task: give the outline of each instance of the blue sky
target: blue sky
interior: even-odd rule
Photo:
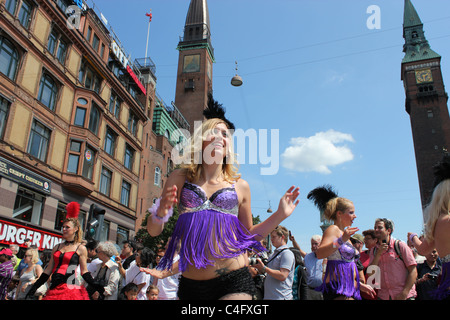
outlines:
[[[354,224],[362,231],[373,227],[376,217],[392,218],[396,227],[393,236],[405,240],[408,231],[422,232],[422,213],[409,116],[405,110],[405,93],[400,77],[403,44],[402,29],[404,0],[398,0],[208,0],[212,38],[216,62],[213,67],[213,83],[214,97],[226,107],[228,117],[242,130],[265,130],[279,132],[279,168],[276,175],[261,175],[261,169],[268,166],[262,163],[240,165],[240,171],[251,187],[253,214],[266,220],[269,201],[274,212],[281,196],[292,184],[301,187],[301,202],[293,214],[282,224],[290,229],[302,247],[310,251],[310,236],[321,233],[319,212],[306,197],[309,191],[322,184],[331,184],[342,196],[354,201],[357,217]],[[148,54],[156,64],[157,92],[167,104],[174,100],[178,57],[176,47],[182,33],[190,0],[94,0],[99,12],[103,14],[133,60],[145,56],[148,22],[145,12],[152,10]],[[450,13],[450,2],[446,0],[412,0],[424,25],[425,34],[433,50],[442,55],[442,70],[445,84],[450,84]],[[373,14],[366,11],[371,4],[380,7],[380,29],[369,29],[366,22]],[[245,84],[239,88],[229,84],[235,73],[235,60]]]

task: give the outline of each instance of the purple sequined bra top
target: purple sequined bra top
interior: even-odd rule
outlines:
[[[174,229],[171,240],[164,256],[161,260],[158,269],[171,269],[173,260],[178,246],[180,259],[179,264],[179,272],[185,272],[189,265],[199,269],[214,265],[214,259],[234,258],[250,250],[258,252],[266,250],[238,220],[239,201],[234,185],[218,190],[208,199],[206,192],[199,186],[186,181],[181,191],[179,205],[178,204],[179,217]]]
[[[329,256],[327,258],[327,265],[323,283],[315,290],[327,293],[341,295],[359,300],[361,300],[360,292],[359,273],[355,262],[359,255],[356,249],[348,242],[344,242],[340,247]]]

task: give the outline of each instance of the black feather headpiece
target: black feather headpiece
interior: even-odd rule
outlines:
[[[235,128],[234,124],[225,117],[225,110],[222,105],[217,102],[213,97],[212,93],[208,93],[208,99],[207,108],[203,110],[203,115],[204,115],[206,119],[210,119],[217,118],[223,120],[226,124],[229,130],[235,130]]]
[[[327,202],[332,199],[338,197],[338,194],[333,190],[332,186],[328,185],[323,185],[325,186],[318,187],[314,189],[308,193],[307,198],[308,199],[314,202],[314,204],[318,207],[321,212],[325,210]]]
[[[449,155],[445,155],[442,160],[442,161],[437,164],[433,167],[435,179],[434,183],[434,187],[435,187],[441,182],[445,180],[450,179],[450,157]]]

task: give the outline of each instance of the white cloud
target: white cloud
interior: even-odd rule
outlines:
[[[291,138],[289,147],[281,154],[282,166],[287,169],[299,172],[316,172],[324,174],[331,174],[329,167],[335,166],[353,160],[354,156],[350,148],[342,143],[349,142],[354,142],[353,137],[349,134],[342,133],[331,129],[325,132],[319,132],[309,138],[301,137]]]
[[[347,78],[348,77],[348,73],[339,73],[335,71],[331,71],[327,76],[325,80],[325,84],[340,84],[344,82]]]

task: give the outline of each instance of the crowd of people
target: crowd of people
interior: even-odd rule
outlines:
[[[291,186],[280,199],[278,209],[263,222],[254,225],[251,209],[251,194],[249,185],[238,172],[230,133],[235,127],[225,116],[224,109],[210,95],[202,126],[197,127],[190,142],[183,151],[184,158],[179,168],[171,173],[165,183],[161,196],[148,211],[147,230],[151,237],[160,235],[177,205],[179,215],[170,240],[155,252],[132,241],[124,243],[120,253],[113,242],[83,242],[82,228],[78,219],[79,204],[73,201],[66,206],[67,214],[62,230],[63,242],[55,246],[48,260],[39,262],[36,248],[29,248],[20,263],[13,261],[12,249],[6,248],[0,251],[0,299],[87,300],[220,300],[376,300],[450,299],[450,162],[447,157],[436,169],[436,184],[430,204],[426,209],[428,219],[423,237],[410,232],[407,243],[393,238],[394,223],[385,218],[375,220],[373,229],[358,233],[359,229],[353,226],[357,211],[351,200],[338,196],[331,186],[318,187],[310,192],[306,198],[314,202],[326,220],[333,222],[322,234],[311,237],[311,253],[303,251],[290,233],[281,223],[292,214],[298,205],[299,187]],[[264,240],[269,235],[274,251],[268,256]],[[419,254],[425,258],[419,262]]]

